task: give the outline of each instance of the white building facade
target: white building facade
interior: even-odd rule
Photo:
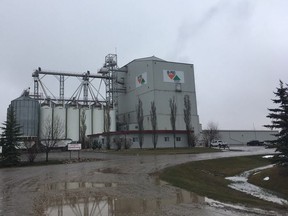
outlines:
[[[126,90],[126,92],[118,95],[118,122],[123,125],[127,125],[129,130],[137,130],[137,116],[136,109],[139,99],[143,102],[144,125],[144,130],[152,130],[150,118],[151,102],[155,101],[156,109],[158,130],[164,131],[172,130],[170,119],[170,111],[169,100],[174,98],[177,104],[176,125],[176,130],[186,130],[184,119],[184,96],[188,95],[191,102],[191,120],[193,131],[197,134],[201,132],[197,107],[195,85],[193,64],[189,64],[169,62],[163,60],[155,57],[149,57],[151,58],[136,59],[123,67],[128,71],[117,78],[124,81]]]

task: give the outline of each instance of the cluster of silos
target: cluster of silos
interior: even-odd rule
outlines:
[[[45,128],[47,125],[47,121],[53,125],[53,121],[59,121],[63,127],[63,139],[70,139],[74,141],[78,141],[80,137],[80,130],[82,125],[81,120],[83,117],[85,123],[86,129],[86,135],[95,134],[104,132],[104,108],[94,107],[77,106],[69,105],[64,106],[46,105],[42,105],[40,109],[40,138],[45,140],[44,134],[46,129]],[[115,110],[110,110],[110,114],[111,122],[110,131],[116,131],[116,115]]]
[[[81,125],[85,124],[86,128],[86,136],[91,134],[104,133],[104,109],[101,107],[88,106],[74,105],[59,105],[52,103],[44,103],[40,104],[38,100],[31,98],[28,91],[24,91],[24,93],[18,98],[12,101],[9,109],[13,107],[15,114],[17,122],[21,127],[21,133],[23,137],[38,137],[41,139],[46,139],[45,134],[48,128],[47,125],[55,125],[56,120],[61,123],[63,134],[61,135],[61,139],[67,139],[75,141],[78,141],[80,137],[80,133]],[[116,112],[112,109],[110,112],[111,123],[110,128],[111,132],[116,130]]]

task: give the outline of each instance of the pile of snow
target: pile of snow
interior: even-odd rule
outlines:
[[[266,159],[274,157],[274,155],[266,155],[261,158],[266,158]]]
[[[266,177],[262,180],[267,181],[271,178],[267,177]]]

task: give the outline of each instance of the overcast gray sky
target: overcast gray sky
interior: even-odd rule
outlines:
[[[282,0],[176,0],[147,0],[143,1],[121,0],[100,1],[96,0],[0,0],[0,94],[1,98],[0,113],[1,124],[5,121],[7,108],[11,100],[17,98],[26,87],[33,87],[32,72],[39,66],[46,69],[60,71],[83,72],[89,70],[93,73],[103,65],[105,55],[112,53],[117,49],[118,59],[118,65],[123,66],[134,59],[154,55],[165,60],[190,63],[194,63],[198,106],[198,112],[204,129],[210,121],[217,123],[220,129],[263,129],[262,125],[269,123],[266,117],[268,107],[273,107],[271,100],[274,96],[273,92],[279,84],[279,78],[288,83],[288,0]]]

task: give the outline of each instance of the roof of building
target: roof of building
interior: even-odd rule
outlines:
[[[135,61],[157,61],[166,62],[166,61],[155,56],[150,56],[152,57],[147,57],[135,59],[123,66],[121,68],[126,66],[131,63]]]
[[[152,57],[146,57],[133,60],[135,61],[166,61],[155,56],[150,56]]]

